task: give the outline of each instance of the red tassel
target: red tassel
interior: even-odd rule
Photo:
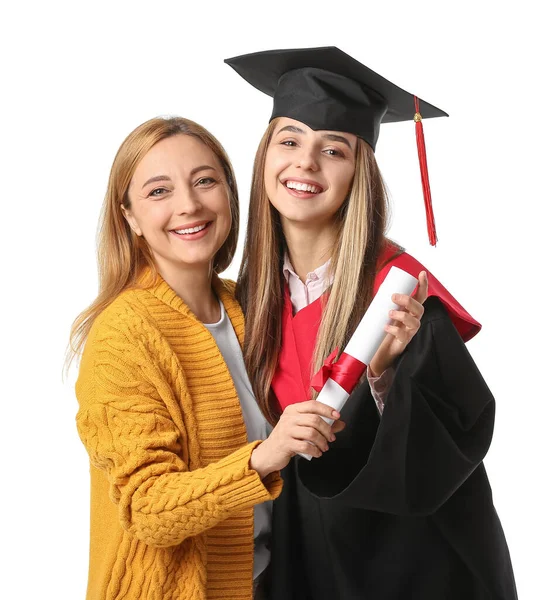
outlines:
[[[433,211],[427,163],[424,135],[421,115],[419,111],[419,99],[414,95],[416,113],[414,117],[416,125],[416,136],[421,175],[422,184],[427,222],[428,233],[429,241],[432,246],[436,246],[437,240],[435,221]]]

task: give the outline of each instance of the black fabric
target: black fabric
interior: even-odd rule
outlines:
[[[381,123],[412,120],[415,114],[414,96],[395,85],[336,47],[311,48],[263,51],[224,60],[241,76],[260,91],[275,98],[271,119],[280,116],[292,118],[302,122],[315,130],[328,130],[350,132],[364,139],[375,149]],[[445,112],[420,99],[420,113],[423,118],[447,116]]]
[[[366,381],[358,387],[341,411],[347,426],[323,457],[309,462],[297,456],[284,471],[284,491],[275,503],[273,518],[272,581],[271,600],[466,600],[511,600],[517,597],[510,559],[504,535],[492,501],[491,490],[482,461],[490,445],[494,420],[494,399],[439,299],[429,298],[420,330],[400,359],[381,419]]]

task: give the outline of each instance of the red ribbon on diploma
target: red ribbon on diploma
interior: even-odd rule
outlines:
[[[320,392],[326,381],[330,378],[340,385],[347,393],[351,393],[356,386],[360,378],[368,366],[347,353],[342,353],[337,362],[333,362],[337,356],[338,348],[335,348],[325,360],[323,366],[312,378],[310,384],[318,392]]]

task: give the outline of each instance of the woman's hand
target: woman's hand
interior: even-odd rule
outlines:
[[[270,473],[284,468],[290,461],[293,456],[299,453],[309,454],[313,457],[319,457],[329,449],[329,443],[335,440],[335,433],[343,429],[345,425],[342,421],[338,421],[340,414],[332,408],[322,403],[312,400],[287,406],[280,419],[268,438],[255,448],[252,454],[250,464],[252,469],[256,470],[262,479]],[[335,421],[331,427],[321,417],[329,418]]]
[[[428,295],[427,273],[423,271],[419,273],[418,288],[413,296],[394,294],[391,299],[402,309],[390,311],[389,316],[393,323],[385,326],[386,336],[372,360],[369,366],[373,376],[378,377],[393,364],[394,360],[401,354],[419,329],[424,311],[423,304]]]

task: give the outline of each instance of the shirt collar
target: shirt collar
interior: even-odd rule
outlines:
[[[331,259],[326,261],[326,262],[307,274],[307,281],[302,283],[306,284],[310,281],[320,281],[328,278],[330,283],[332,283],[333,277],[329,273],[331,263]],[[292,265],[287,252],[285,251],[283,265],[283,274],[287,282],[291,276],[300,279],[296,273]]]

